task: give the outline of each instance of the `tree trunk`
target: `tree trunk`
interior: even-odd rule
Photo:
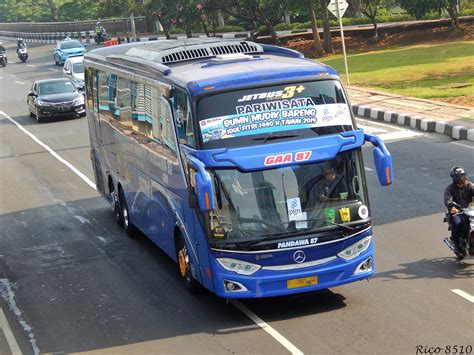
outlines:
[[[54,2],[54,0],[47,0],[47,3],[52,15],[54,23],[59,21],[59,17],[57,8]]]
[[[324,54],[323,48],[322,48],[320,39],[317,27],[316,17],[313,4],[313,0],[306,0],[306,4],[308,8],[308,11],[310,15],[312,26],[314,45],[317,57],[322,57]]]
[[[372,22],[372,23],[374,27],[374,38],[378,38],[378,27],[377,22],[375,16],[372,20],[371,18]]]
[[[334,53],[333,49],[332,42],[330,27],[328,10],[326,0],[322,0],[320,1],[323,20],[323,25],[324,39],[323,46],[326,53]]]
[[[449,3],[446,7],[446,9],[451,18],[452,24],[452,28],[454,29],[458,29],[459,27],[459,23],[458,12],[455,4],[451,3]]]
[[[207,37],[210,37],[210,35],[205,21],[203,19],[202,22],[203,29]]]
[[[269,32],[272,38],[273,43],[277,45],[281,45],[281,43],[275,31],[271,22],[260,7],[257,8],[258,12]]]

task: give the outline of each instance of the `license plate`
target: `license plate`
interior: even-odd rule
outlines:
[[[306,287],[308,286],[317,285],[318,281],[318,276],[313,276],[309,277],[301,278],[297,279],[287,280],[287,288],[291,289],[292,288]]]

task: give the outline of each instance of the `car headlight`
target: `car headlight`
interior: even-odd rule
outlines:
[[[262,267],[259,265],[239,260],[228,258],[217,258],[218,263],[225,269],[242,275],[251,275],[258,271]]]
[[[73,101],[73,105],[77,106],[78,105],[83,105],[84,103],[84,98],[81,94],[81,96],[77,98]]]
[[[42,106],[44,106],[48,104],[47,102],[40,100],[38,100],[36,101],[37,105]]]
[[[358,256],[366,250],[367,250],[370,244],[372,236],[368,236],[346,248],[338,254],[338,256],[346,260],[350,260]]]

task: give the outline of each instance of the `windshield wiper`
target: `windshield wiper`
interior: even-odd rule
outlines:
[[[246,247],[249,247],[259,243],[260,242],[267,241],[275,239],[280,239],[283,234],[287,234],[288,237],[298,236],[300,234],[302,235],[310,233],[316,230],[320,230],[321,228],[311,229],[307,229],[299,231],[287,231],[283,232],[262,237],[258,240],[253,240],[242,244]],[[353,227],[342,224],[327,222],[333,225],[337,226],[351,233],[355,231],[357,227]],[[281,224],[288,224],[292,222],[303,222],[321,220],[326,220],[321,218],[313,218],[309,219],[294,221],[284,222]]]
[[[276,135],[271,132],[266,137],[260,138],[254,138],[255,141],[263,140],[262,144],[265,144],[267,141],[272,140],[282,139],[289,138],[297,137],[299,135],[289,135],[291,134],[283,135]]]

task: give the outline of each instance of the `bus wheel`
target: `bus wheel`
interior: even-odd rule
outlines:
[[[181,238],[178,254],[178,258],[179,272],[184,281],[185,286],[191,294],[196,294],[199,290],[199,285],[197,281],[193,277],[191,271],[191,267],[188,252],[187,254],[187,249],[184,243]]]
[[[121,226],[122,225],[125,231],[129,237],[136,237],[136,229],[134,225],[130,222],[130,216],[127,204],[125,198],[125,196],[122,189],[120,189],[119,192],[119,206],[118,210],[120,215],[119,218],[122,222]]]
[[[114,216],[117,223],[120,227],[123,227],[124,223],[123,224],[123,219],[121,211],[121,208],[118,195],[115,190],[113,190],[109,193],[111,194],[113,209]]]

